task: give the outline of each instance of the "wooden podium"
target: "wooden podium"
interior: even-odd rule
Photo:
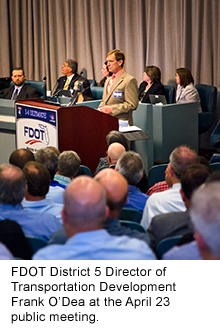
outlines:
[[[36,99],[32,100],[21,100],[16,102],[16,121],[19,121],[19,115],[23,112],[28,112],[28,108],[31,108],[30,112],[35,114],[33,120],[38,117],[37,113],[39,112],[41,117],[46,117],[47,113],[52,117],[52,112],[56,113],[56,125],[57,143],[48,136],[47,140],[51,140],[49,144],[38,140],[37,149],[34,151],[44,147],[57,145],[57,147],[61,152],[65,150],[73,150],[77,152],[81,159],[81,164],[88,166],[92,172],[94,172],[99,162],[100,157],[105,157],[107,148],[106,135],[113,130],[118,130],[118,119],[110,115],[102,113],[89,107],[81,105],[80,106],[66,107],[61,106],[55,103],[53,104],[47,102],[42,99]],[[22,128],[15,132],[17,133],[24,134]],[[32,118],[29,114],[28,118],[28,122],[32,122]],[[32,145],[34,142],[34,133],[32,136]],[[46,119],[42,122],[46,125],[47,121]],[[26,131],[29,127],[25,126]],[[37,128],[29,128],[33,130]],[[18,148],[22,148],[17,144]],[[24,135],[21,136],[24,140]],[[27,145],[28,141],[25,142]]]

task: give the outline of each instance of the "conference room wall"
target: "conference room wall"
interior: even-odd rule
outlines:
[[[162,72],[162,83],[175,85],[175,71],[177,67],[188,67],[192,72],[196,83],[204,83],[220,87],[220,44],[217,39],[220,32],[220,0],[214,0],[84,0],[1,0],[0,12],[1,26],[0,51],[0,76],[9,76],[11,68],[19,65],[23,66],[28,79],[41,80],[45,75],[47,79],[47,90],[52,89],[61,73],[61,66],[66,58],[75,58],[79,64],[79,71],[86,67],[88,78],[95,78],[98,82],[101,78],[101,68],[108,51],[114,48],[118,48],[126,53],[125,69],[137,78],[139,83],[142,79],[142,73],[146,65],[156,65],[160,67]],[[216,121],[220,115],[217,110]]]
[[[108,51],[114,48],[119,48],[126,53],[126,68],[140,83],[145,65],[158,65],[162,71],[162,79],[164,84],[174,82],[175,71],[177,67],[185,66],[191,69],[196,83],[215,84],[219,89],[220,85],[219,67],[220,63],[220,45],[218,41],[218,35],[220,31],[220,2],[216,0],[157,0],[89,0],[1,0],[0,13],[1,24],[0,55],[0,76],[8,76],[12,67],[19,65],[23,66],[29,79],[40,80],[43,76],[47,76],[48,89],[55,84],[56,80],[61,74],[61,66],[66,58],[75,58],[79,64],[79,70],[86,67],[88,78],[101,79],[101,67]]]

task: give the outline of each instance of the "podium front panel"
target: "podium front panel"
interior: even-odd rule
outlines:
[[[19,102],[18,100],[15,107],[16,123],[16,144],[17,148],[28,148],[34,153],[38,150],[45,147],[52,146],[58,148],[58,140],[57,117],[57,112],[56,107],[50,106],[50,108],[45,108],[39,103],[35,104]]]
[[[118,130],[118,119],[110,115],[102,113],[100,111],[81,105],[80,106],[68,107],[60,107],[58,110],[58,124],[59,146],[59,151],[69,150],[73,150],[77,152],[81,159],[81,164],[88,166],[93,173],[98,165],[100,157],[106,157],[107,144],[106,139],[106,135],[113,130]]]

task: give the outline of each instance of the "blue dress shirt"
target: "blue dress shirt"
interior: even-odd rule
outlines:
[[[65,186],[60,184],[58,181],[52,180],[50,184],[49,190],[46,196],[46,199],[52,200],[55,203],[64,205],[63,204],[63,195],[65,190]]]
[[[20,224],[26,236],[31,236],[46,239],[44,240],[49,240],[50,235],[54,233],[56,230],[61,229],[62,225],[54,216],[48,213],[40,213],[33,210],[28,210],[23,208],[21,204],[17,204],[16,206],[9,204],[4,205],[0,203],[0,220],[8,219],[13,220]]]
[[[63,176],[58,174],[57,173],[54,177],[54,181],[60,182],[58,183],[62,185],[64,186],[67,186],[71,181],[72,180],[68,177]]]
[[[28,210],[33,210],[37,212],[46,213],[50,214],[54,216],[62,223],[61,212],[63,205],[54,203],[53,201],[48,199],[44,199],[39,201],[28,201],[25,199],[23,199],[22,204],[23,207]]]
[[[149,196],[143,193],[135,186],[129,185],[128,200],[124,208],[128,208],[137,210],[141,212],[143,212],[146,202],[149,197]]]
[[[70,238],[64,245],[50,245],[40,250],[33,255],[33,260],[154,260],[156,259],[152,251],[146,243],[137,239],[124,236],[119,237],[110,235],[103,229],[100,230],[78,233]]]

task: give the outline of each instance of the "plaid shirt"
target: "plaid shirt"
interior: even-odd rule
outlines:
[[[169,189],[169,187],[166,182],[167,181],[161,181],[163,182],[159,182],[155,184],[150,188],[149,189],[146,194],[149,196],[153,194],[154,193],[164,191],[168,189]]]

